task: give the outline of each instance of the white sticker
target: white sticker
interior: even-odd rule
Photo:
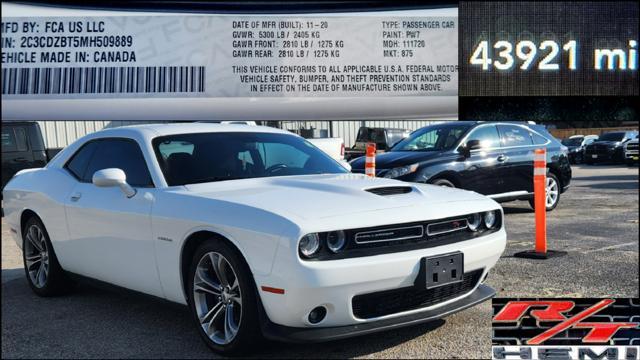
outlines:
[[[181,15],[177,16],[36,17],[2,17],[2,97],[10,99],[53,99],[211,97],[349,97],[372,96],[456,96],[458,84],[458,42],[457,17],[377,17],[347,16],[323,17]]]

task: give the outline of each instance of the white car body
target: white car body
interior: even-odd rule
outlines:
[[[257,126],[196,124],[168,124],[112,128],[87,135],[66,148],[44,168],[23,170],[10,181],[3,191],[6,220],[19,247],[23,247],[21,220],[27,211],[37,214],[46,227],[61,267],[67,271],[186,305],[189,298],[184,285],[182,252],[192,235],[205,232],[218,234],[236,247],[250,268],[262,306],[270,324],[289,329],[330,328],[351,326],[348,331],[318,337],[328,339],[359,333],[357,326],[374,324],[365,331],[393,327],[396,323],[408,324],[434,317],[440,317],[483,301],[496,294],[481,282],[500,257],[506,245],[504,222],[492,233],[438,246],[329,261],[306,261],[298,253],[298,241],[307,233],[429,221],[494,210],[503,218],[501,205],[486,197],[469,191],[419,184],[408,184],[394,180],[354,174],[337,174],[270,177],[224,181],[181,186],[168,186],[154,153],[151,139],[168,134],[220,132],[268,132],[294,135],[282,130]],[[412,286],[420,271],[420,259],[453,252],[462,252],[465,272],[479,270],[483,274],[470,290],[444,302],[378,317],[364,319],[354,316],[352,300],[356,295]],[[81,183],[64,168],[65,164],[86,141],[111,137],[133,139],[141,148],[155,187],[138,189],[135,196],[127,198],[118,187],[102,188],[90,183]],[[381,196],[365,191],[371,187],[411,187],[408,194]],[[308,322],[309,311],[320,305],[327,307],[326,317],[318,325]],[[284,289],[284,295],[260,290],[262,286]],[[293,340],[310,340],[304,336]],[[272,338],[287,337],[271,334]]]

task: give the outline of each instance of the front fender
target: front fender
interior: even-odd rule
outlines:
[[[216,200],[199,198],[194,196],[182,196],[170,193],[162,195],[155,201],[152,213],[152,230],[160,281],[167,299],[181,303],[186,303],[182,281],[182,253],[187,240],[196,232],[207,231],[225,238],[236,247],[247,263],[252,274],[265,276],[270,274],[277,249],[286,229],[295,228],[295,224],[280,216],[247,206]]]

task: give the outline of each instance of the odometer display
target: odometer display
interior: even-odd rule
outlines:
[[[542,96],[565,95],[638,95],[638,2],[460,2],[460,19],[460,92],[460,96]]]

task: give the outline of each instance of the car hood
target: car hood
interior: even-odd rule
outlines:
[[[438,151],[393,151],[380,154],[376,154],[375,161],[377,169],[390,169],[409,165],[430,160],[438,157],[442,155],[442,152]],[[365,159],[366,158],[362,157],[350,162],[353,169],[364,169]]]
[[[593,143],[588,146],[599,145],[605,145],[609,147],[613,147],[617,146],[621,144],[621,142],[617,141],[597,141]]]
[[[492,201],[481,195],[470,191],[420,184],[412,184],[384,178],[372,178],[357,174],[327,174],[323,175],[313,175],[261,178],[226,181],[184,186],[190,195],[249,206],[267,211],[289,218],[315,219],[332,217],[358,213],[422,206],[438,208],[438,204],[465,201]],[[387,196],[378,195],[365,190],[382,187],[402,187],[412,189],[409,193]]]

